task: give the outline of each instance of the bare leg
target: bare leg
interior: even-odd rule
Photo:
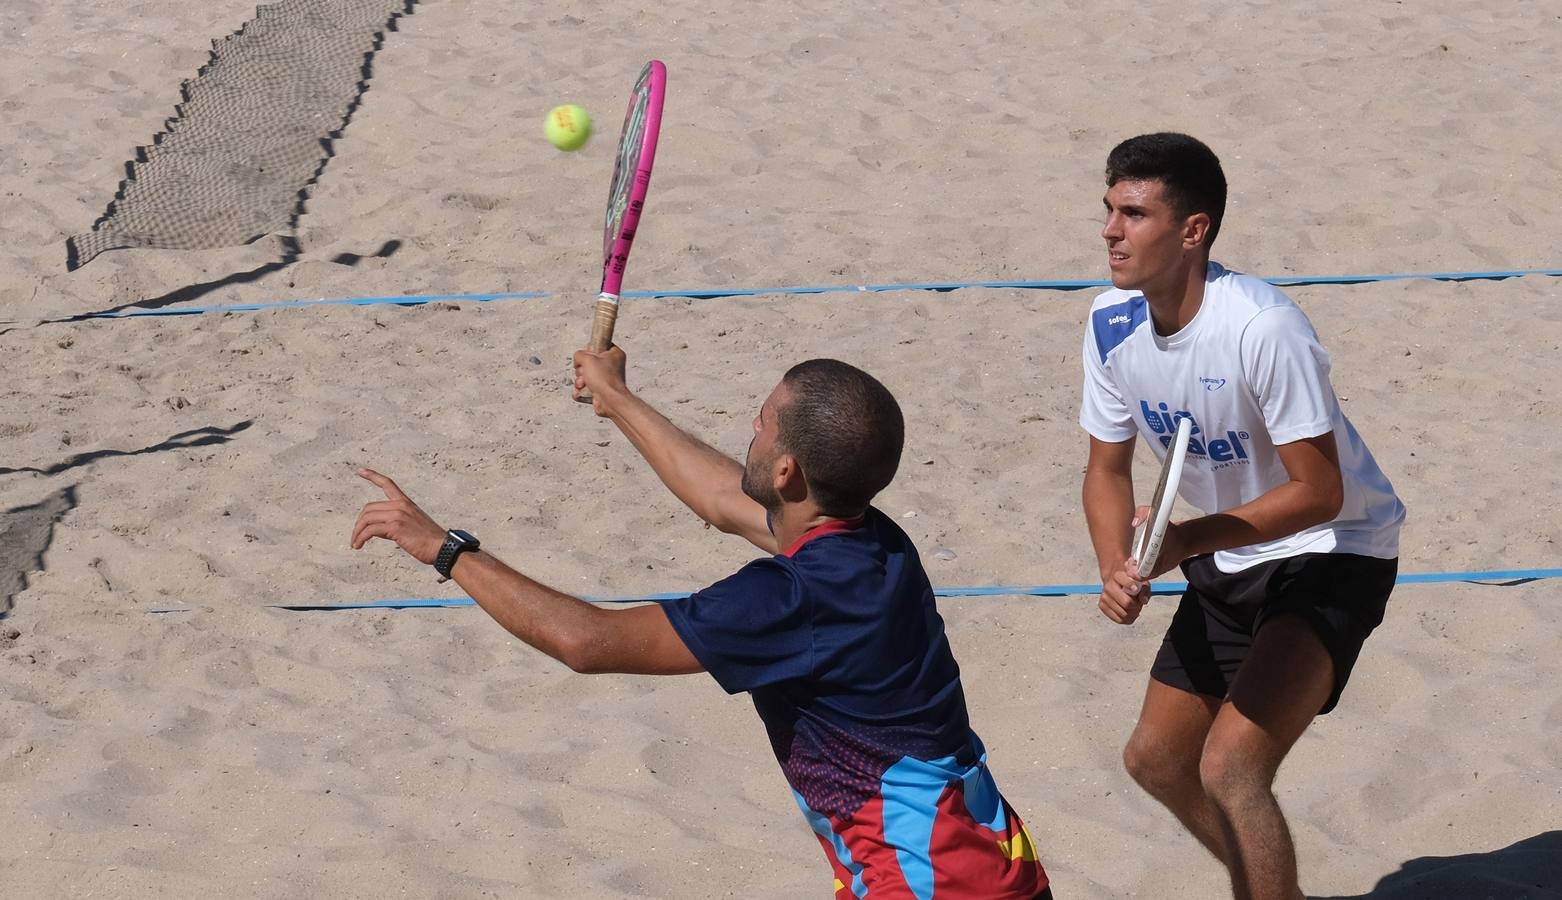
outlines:
[[[1221,704],[1219,699],[1182,690],[1150,679],[1140,718],[1123,754],[1125,768],[1138,784],[1175,814],[1189,832],[1223,863],[1228,862],[1223,816],[1206,795],[1200,776],[1200,758],[1208,735]]]
[[[1271,787],[1283,759],[1325,703],[1334,685],[1332,660],[1312,627],[1296,616],[1282,616],[1267,623],[1260,631],[1209,731],[1198,770],[1205,793],[1219,811],[1231,855],[1226,859],[1236,900],[1303,900],[1298,884],[1293,841]]]

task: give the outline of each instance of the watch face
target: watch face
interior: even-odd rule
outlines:
[[[477,545],[478,541],[474,536],[463,530],[453,529],[448,533],[464,544]]]

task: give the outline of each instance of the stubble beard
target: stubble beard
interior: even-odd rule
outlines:
[[[772,485],[769,471],[775,458],[756,460],[751,451],[745,463],[741,485],[743,493],[766,509],[773,516],[779,514],[781,506],[781,497]]]

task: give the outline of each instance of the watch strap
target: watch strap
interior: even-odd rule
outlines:
[[[450,579],[451,570],[460,553],[480,548],[480,542],[472,535],[463,531],[453,529],[448,531],[434,562],[433,566],[443,579]]]

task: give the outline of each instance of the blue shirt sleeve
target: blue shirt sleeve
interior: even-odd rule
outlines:
[[[775,557],[752,561],[737,573],[684,599],[668,601],[662,605],[670,622],[691,652],[725,691],[735,694],[811,675],[813,630],[809,606],[797,578],[787,565]]]

